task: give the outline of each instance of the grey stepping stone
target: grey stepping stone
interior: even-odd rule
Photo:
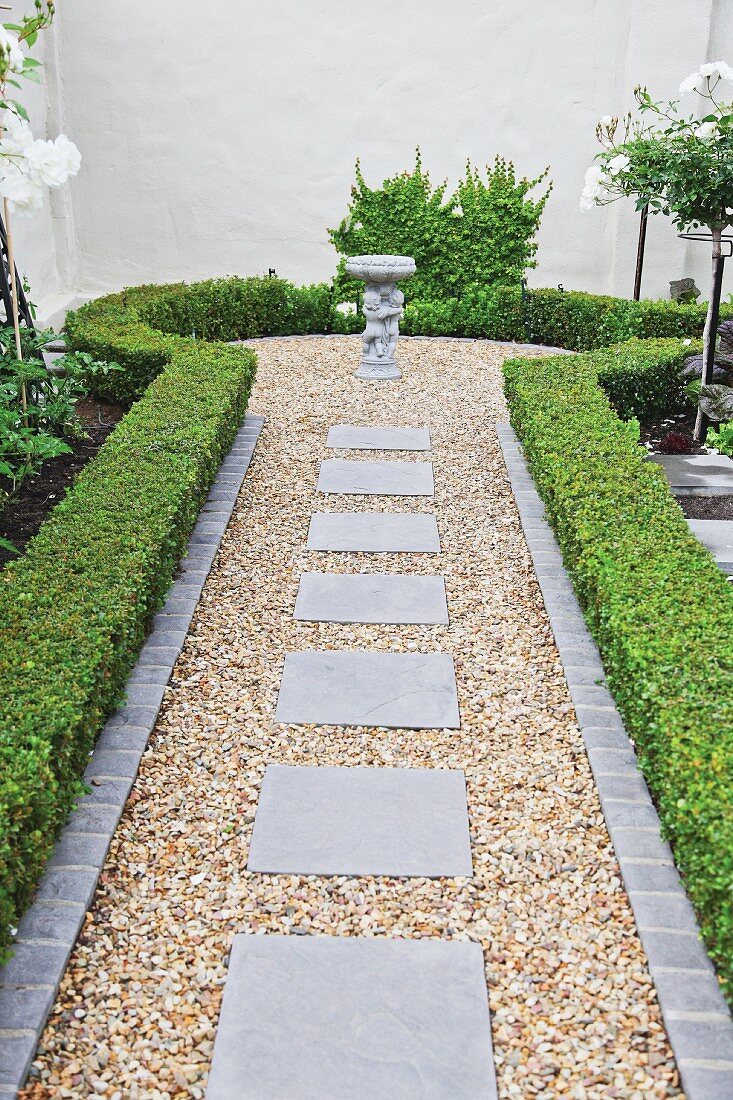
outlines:
[[[330,448],[378,450],[411,450],[426,451],[431,449],[430,433],[428,428],[406,428],[339,425],[329,429],[326,446]]]
[[[650,460],[661,466],[665,472],[673,492],[678,495],[733,495],[733,460],[725,456],[710,454],[701,455],[650,455]]]
[[[311,572],[302,575],[295,606],[296,620],[348,623],[416,624],[448,624],[448,615],[444,578],[439,576],[372,574],[338,574]]]
[[[346,552],[413,552],[440,553],[439,533],[435,516],[431,514],[397,513],[316,513],[311,516],[307,545],[307,550]]]
[[[497,1094],[482,949],[479,943],[459,941],[238,934],[234,937],[206,1100],[382,1100],[495,1100]]]
[[[693,533],[714,556],[719,565],[725,572],[733,573],[733,520],[704,520],[688,519],[688,523]]]
[[[311,651],[286,654],[275,720],[279,723],[381,727],[410,729],[460,728],[455,674],[452,656],[442,653],[387,653],[356,651]]]
[[[334,459],[328,459],[321,462],[317,490],[324,493],[359,495],[406,495],[431,496],[434,492],[433,469],[432,463],[425,462],[367,461],[353,461]]]
[[[464,772],[451,770],[368,767],[304,767],[269,765],[266,770],[258,802],[247,868],[252,872],[297,874],[446,877],[471,876],[472,868]]]

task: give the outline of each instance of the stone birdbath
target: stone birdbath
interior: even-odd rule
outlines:
[[[403,314],[404,296],[397,286],[397,282],[413,275],[416,269],[415,260],[410,257],[383,255],[349,257],[346,262],[346,270],[349,275],[366,283],[362,310],[366,319],[366,327],[362,336],[363,348],[361,364],[355,372],[356,377],[369,380],[386,380],[401,378],[401,372],[395,361],[395,353],[399,335],[399,321]]]

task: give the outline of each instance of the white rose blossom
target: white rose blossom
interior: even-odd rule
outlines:
[[[607,172],[612,176],[615,176],[624,171],[629,167],[630,161],[629,157],[624,154],[618,154],[607,162],[606,167]]]
[[[80,163],[80,156],[77,148],[63,134],[54,141],[34,140],[27,150],[26,157],[30,174],[49,187],[55,187],[63,185],[69,177],[78,171]]]
[[[694,72],[682,81],[679,91],[681,98],[694,91],[702,91],[708,80],[719,79],[733,82],[733,67],[723,61],[702,64],[700,69]]]
[[[701,141],[708,142],[714,139],[717,134],[717,126],[715,122],[711,121],[700,124],[694,131],[696,137]]]
[[[59,187],[80,169],[81,157],[78,148],[63,134],[54,141],[34,139],[27,122],[7,111],[2,120],[4,134],[0,142],[0,194],[8,199],[11,209],[20,213],[32,212],[41,206],[45,187]]]
[[[609,177],[600,165],[594,164],[589,167],[585,174],[585,185],[581,194],[580,203],[581,210],[588,211],[594,208],[600,202],[609,197],[608,185],[610,181]]]
[[[43,185],[38,180],[23,172],[12,164],[0,180],[0,195],[7,199],[12,210],[20,214],[30,213],[39,209],[42,205],[44,193]]]
[[[8,71],[18,73],[22,70],[25,62],[25,58],[20,46],[17,36],[0,24],[0,50],[5,56],[7,60]]]

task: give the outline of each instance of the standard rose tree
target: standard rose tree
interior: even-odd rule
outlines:
[[[63,133],[53,141],[34,138],[29,126],[25,108],[17,99],[11,98],[21,79],[37,81],[39,62],[28,55],[22,47],[33,48],[39,32],[52,22],[54,11],[53,0],[35,0],[36,15],[25,17],[20,24],[0,24],[0,192],[3,202],[8,244],[8,255],[17,359],[22,359],[12,234],[10,221],[12,211],[21,214],[35,211],[42,205],[45,188],[61,186],[80,169],[81,157],[77,148]]]
[[[652,100],[646,88],[637,87],[634,92],[637,105],[636,118],[630,112],[620,123],[618,117],[604,116],[595,131],[603,148],[587,172],[580,207],[586,210],[624,196],[634,197],[638,211],[647,206],[651,212],[669,215],[681,232],[706,227],[712,236],[713,280],[705,332],[703,388],[711,382],[721,284],[721,239],[723,230],[733,220],[733,103],[724,88],[733,81],[733,67],[722,61],[707,63],[680,84],[680,99],[663,104]],[[704,438],[705,424],[703,410],[699,407],[695,433],[697,440]],[[682,113],[680,103],[695,95],[698,113]]]

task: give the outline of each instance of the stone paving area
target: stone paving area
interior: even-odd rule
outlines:
[[[728,574],[733,574],[733,520],[720,520],[688,519],[688,524],[691,530],[714,556],[720,568]]]
[[[649,458],[661,466],[666,475],[675,496],[733,497],[733,460],[724,455],[710,454],[689,456],[671,456],[653,455]],[[733,521],[714,519],[687,519],[690,529],[715,558],[721,570],[733,576]]]
[[[491,1096],[491,1054],[500,1097],[680,1097],[677,1074],[521,529],[492,423],[506,418],[498,366],[511,349],[459,342],[408,342],[401,351],[403,381],[372,386],[352,379],[359,340],[334,338],[263,342],[252,410],[268,416],[253,464],[203,595],[107,862],[94,903],[52,1013],[25,1097],[204,1097],[233,943],[220,1041],[242,1043],[267,992],[266,1043],[242,1057],[287,1061],[289,1037],[307,1026],[324,1035],[324,977],[336,1026],[352,1006],[387,1005],[390,1025],[377,1033],[389,1058],[409,1049],[408,1065],[432,1074],[437,1096]],[[260,792],[266,807],[272,768],[400,770],[465,775],[472,871],[454,877],[366,872],[257,871],[246,869]],[[334,665],[354,655],[448,660],[456,679],[461,728],[436,728],[279,724],[273,720],[286,656],[313,650]],[[437,624],[358,624],[294,619],[300,576],[315,572],[444,576],[451,621]],[[363,553],[306,549],[311,515],[346,512],[437,515],[441,553],[403,550],[386,565],[383,546],[403,532],[370,530],[380,552]],[[327,458],[327,431],[337,425],[430,425],[435,485],[424,482],[426,462],[394,464],[394,452],[376,450],[370,458],[395,479],[389,492],[426,495],[365,497],[384,488],[353,469],[367,460]],[[360,1095],[364,1062],[335,1025],[331,1059],[347,1075],[340,1095]],[[400,1042],[396,1022],[404,1018],[431,1038],[421,1051]],[[320,463],[335,462],[339,481],[316,491]],[[306,1055],[291,1088],[307,1093],[313,1061]],[[370,818],[368,791],[353,799],[362,835]],[[460,817],[448,798],[442,820],[445,837]],[[212,1096],[227,1096],[225,1078],[212,1076]],[[341,665],[340,696],[356,681]],[[290,864],[293,835],[279,838]],[[475,985],[482,958],[486,984]],[[273,966],[288,980],[272,982]]]

